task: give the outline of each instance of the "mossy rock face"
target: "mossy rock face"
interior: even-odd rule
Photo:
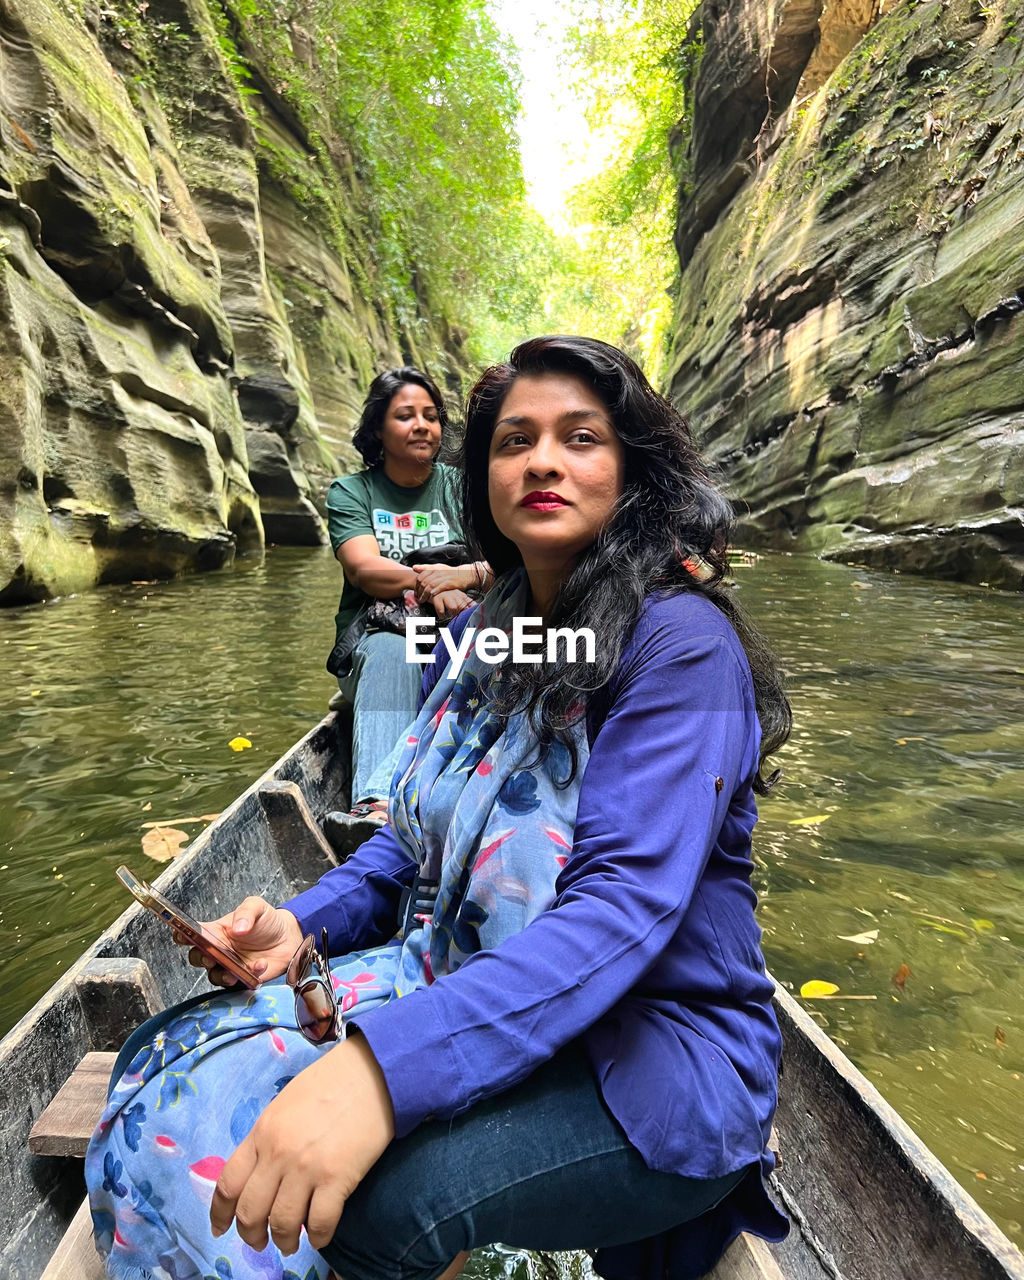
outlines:
[[[671,397],[690,414],[706,449],[721,465],[741,509],[740,535],[754,542],[1021,589],[1024,555],[1021,412],[1024,400],[1024,97],[1024,4],[1015,0],[983,7],[972,0],[898,1],[874,22],[871,5],[826,5],[818,26],[843,18],[844,32],[826,31],[797,75],[809,10],[800,0],[768,6],[740,0],[703,25],[704,50],[694,94],[693,170],[681,195],[677,235],[683,265],[669,368]],[[785,68],[769,104],[762,87],[778,53]]]
[[[220,566],[270,540],[308,544],[326,540],[320,502],[330,476],[357,465],[348,443],[366,387],[376,372],[411,351],[436,357],[445,340],[426,320],[405,334],[373,299],[373,246],[364,234],[365,204],[342,139],[309,132],[309,121],[261,73],[259,58],[294,46],[295,32],[264,27],[259,41],[229,19],[220,0],[110,0],[102,6],[70,0],[6,0],[0,36],[0,603],[18,603],[85,588],[97,582],[170,575]]]
[[[230,561],[237,549],[257,549],[263,544],[258,502],[247,473],[244,435],[235,397],[227,380],[205,376],[197,365],[185,327],[158,327],[107,302],[87,307],[41,259],[24,226],[0,213],[0,236],[6,243],[0,262],[0,438],[4,441],[0,495],[0,600],[12,603],[85,588],[96,582],[181,573],[192,568],[218,567]]]

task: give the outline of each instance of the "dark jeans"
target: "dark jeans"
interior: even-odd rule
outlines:
[[[592,1249],[643,1239],[696,1217],[719,1202],[744,1177],[745,1169],[714,1180],[691,1179],[650,1170],[603,1104],[585,1052],[572,1044],[521,1084],[451,1120],[427,1122],[390,1146],[348,1201],[333,1241],[322,1253],[343,1280],[435,1280],[461,1251],[499,1242],[514,1247],[545,1250]]]

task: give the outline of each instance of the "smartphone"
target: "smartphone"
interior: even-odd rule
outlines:
[[[185,913],[157,890],[135,876],[126,866],[122,865],[116,871],[117,877],[139,902],[156,916],[172,926],[179,935],[250,989],[258,988],[261,980],[246,965],[243,959],[231,948],[220,941],[200,923]]]

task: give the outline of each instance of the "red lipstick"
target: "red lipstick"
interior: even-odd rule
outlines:
[[[550,491],[532,491],[521,501],[520,506],[540,511],[552,511],[570,504],[560,495]]]

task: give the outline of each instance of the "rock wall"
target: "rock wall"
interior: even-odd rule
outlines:
[[[700,63],[692,85],[692,127],[676,235],[682,271],[669,365],[670,395],[690,418],[739,502],[741,541],[1020,590],[1024,583],[1024,7],[1020,0],[898,0],[880,7],[875,0],[704,0],[691,28]]]
[[[259,79],[257,48],[218,5],[198,0],[0,0],[0,603],[19,603],[111,582],[217,567],[270,541],[315,545],[327,539],[317,503],[327,477],[354,461],[346,442],[366,385],[382,364],[422,359],[436,369],[446,337],[419,323],[417,341],[397,328],[373,301],[373,249],[360,230],[366,202],[341,139],[312,142],[279,87]],[[297,30],[292,35],[300,56],[313,56]]]

